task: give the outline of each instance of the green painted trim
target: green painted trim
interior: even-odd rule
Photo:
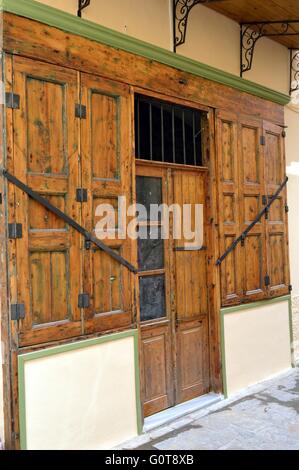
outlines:
[[[221,346],[221,354],[222,374],[223,394],[225,398],[228,398],[227,380],[226,363],[226,354],[225,339],[225,335],[224,316],[223,311],[220,311],[220,326]]]
[[[289,301],[289,321],[290,339],[291,359],[293,368],[296,368],[296,361],[295,356],[294,341],[293,322],[293,315],[292,300],[292,296],[290,296]]]
[[[67,344],[18,356],[18,377],[19,399],[20,438],[21,449],[26,451],[27,447],[26,414],[25,377],[24,372],[26,362],[32,361],[51,356],[79,350],[105,343],[116,341],[133,336],[134,342],[135,381],[136,399],[136,404],[137,424],[138,434],[142,433],[143,426],[141,409],[140,386],[140,380],[138,342],[138,330],[131,330],[129,331],[123,332],[92,339],[80,341],[75,343]]]
[[[264,300],[256,302],[246,304],[242,304],[235,306],[221,309],[221,311],[224,315],[233,313],[237,313],[241,311],[258,308],[273,304],[279,303],[284,301],[288,301],[292,297],[289,295],[288,295],[268,300]]]
[[[226,85],[239,90],[282,105],[286,105],[291,101],[289,96],[266,87],[241,78],[237,76],[174,53],[146,42],[134,38],[102,26],[90,21],[76,17],[76,16],[37,2],[33,0],[0,0],[0,9],[21,16],[29,18],[60,29],[92,40],[104,44],[150,59],[206,79]]]

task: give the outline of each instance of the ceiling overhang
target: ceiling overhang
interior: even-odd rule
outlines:
[[[290,95],[299,89],[299,2],[295,0],[256,0],[217,0],[173,0],[173,20],[174,42],[174,53],[179,46],[185,43],[186,38],[189,15],[194,6],[199,4],[204,5],[236,21],[240,24],[240,76],[252,69],[255,49],[258,42],[261,38],[266,37],[270,38],[282,44],[290,49]]]

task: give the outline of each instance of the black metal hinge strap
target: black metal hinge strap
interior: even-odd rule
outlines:
[[[12,223],[10,224],[8,224],[8,238],[11,239],[21,239],[23,235],[22,232],[22,224]]]
[[[11,307],[11,320],[13,321],[17,321],[25,319],[25,305],[23,304],[12,304]]]
[[[90,306],[90,298],[88,294],[80,294],[78,298],[78,307],[82,309],[89,308]]]
[[[10,182],[16,186],[34,200],[43,206],[58,217],[65,221],[69,225],[83,236],[84,236],[86,240],[92,243],[130,271],[136,275],[139,271],[130,263],[118,254],[111,248],[106,245],[101,241],[94,236],[83,227],[80,225],[73,219],[53,205],[46,199],[41,196],[25,184],[5,170],[3,170],[3,174],[7,179]]]
[[[86,106],[80,104],[76,104],[75,107],[75,117],[81,119],[86,119],[87,114],[86,107]]]
[[[264,281],[265,283],[265,287],[269,287],[271,283],[270,276],[267,274],[265,277]]]
[[[250,232],[255,226],[261,220],[264,215],[268,214],[271,207],[273,203],[278,197],[286,185],[288,181],[288,176],[280,186],[274,195],[272,196],[267,204],[261,211],[254,220],[240,236],[236,239],[234,241],[221,257],[217,260],[216,265],[219,266],[233,250],[237,247],[240,242],[244,243],[245,239]]]
[[[82,202],[87,202],[88,198],[88,196],[87,189],[81,188],[77,188],[76,193],[76,201],[79,202],[84,203]]]
[[[7,108],[12,109],[20,109],[20,95],[18,95],[12,92],[7,92],[5,95],[5,103]]]

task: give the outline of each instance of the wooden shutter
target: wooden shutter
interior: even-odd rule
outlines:
[[[263,207],[264,185],[264,167],[262,146],[261,143],[262,129],[260,121],[249,119],[241,119],[239,123],[239,156],[240,166],[239,177],[240,199],[240,234],[252,223]],[[250,231],[241,250],[241,273],[242,279],[243,301],[259,300],[264,298],[266,294],[265,278],[266,274],[266,231],[264,218]]]
[[[267,241],[267,271],[270,281],[268,292],[269,296],[276,296],[288,294],[290,281],[289,268],[288,233],[288,224],[286,210],[286,198],[287,190],[284,189],[277,200],[272,205],[266,225]],[[281,127],[268,123],[264,123],[264,129],[265,145],[264,149],[265,161],[265,193],[268,199],[277,191],[279,187],[286,177],[286,173],[284,143]]]
[[[75,199],[79,173],[78,154],[78,125],[74,114],[77,91],[77,72],[21,58],[14,58],[13,73],[13,92],[20,96],[20,109],[8,110],[8,141],[13,147],[13,152],[8,148],[10,157],[7,164],[8,170],[18,178],[80,223],[80,208]],[[25,306],[26,315],[25,320],[19,322],[19,342],[21,346],[47,342],[79,335],[82,329],[78,304],[81,280],[80,247],[80,236],[62,221],[34,202],[18,189],[10,185],[10,210],[14,215],[14,221],[22,226],[23,233],[22,238],[10,241],[10,255],[16,253],[11,258],[12,264],[10,268],[17,286],[15,297],[12,301]]]
[[[220,253],[223,254],[236,238],[240,235],[239,212],[239,196],[238,192],[239,178],[238,147],[238,133],[237,116],[232,113],[220,111],[217,116],[217,140],[218,168],[219,220],[220,248]],[[242,268],[241,259],[241,247],[239,246],[227,256],[221,266],[221,287],[222,305],[226,306],[232,304],[240,303],[242,298],[242,293],[241,272]]]
[[[132,200],[131,190],[132,186],[132,150],[129,145],[132,140],[131,129],[131,99],[128,85],[123,85],[85,74],[81,75],[81,99],[82,105],[86,106],[86,119],[81,119],[81,131],[82,187],[88,190],[87,202],[82,204],[83,224],[90,232],[94,232],[97,223],[96,210],[100,204],[108,204],[114,207],[117,214],[120,208],[118,198],[124,195],[128,207]],[[127,269],[123,267],[106,254],[92,246],[90,250],[84,249],[84,292],[90,295],[90,307],[85,310],[85,333],[110,330],[129,326],[132,321],[130,285],[132,278]],[[116,219],[115,240],[105,240],[104,242],[129,261],[131,260],[131,243],[129,239],[123,240],[119,238]]]

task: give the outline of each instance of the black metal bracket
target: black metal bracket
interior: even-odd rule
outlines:
[[[240,26],[240,75],[242,78],[244,73],[252,69],[254,54],[257,42],[264,37],[272,38],[282,36],[299,36],[299,20],[283,20],[279,21],[272,21],[254,22],[242,23]],[[290,94],[299,89],[299,51],[293,50],[290,51],[291,55],[290,62]],[[296,85],[293,84],[297,81]]]
[[[79,0],[78,3],[78,10],[77,15],[78,17],[82,17],[82,12],[85,8],[89,6],[91,2],[91,0]]]
[[[177,47],[185,43],[189,15],[193,7],[198,4],[206,4],[218,1],[219,2],[224,0],[173,0],[173,32],[174,50],[176,53]]]
[[[86,106],[80,104],[76,104],[75,107],[75,117],[81,119],[86,119],[87,114],[86,107]]]
[[[268,218],[269,211],[271,207],[274,202],[279,196],[282,191],[288,183],[288,178],[287,176],[273,196],[268,197],[268,202],[265,206],[260,212],[254,220],[242,233],[239,237],[235,239],[222,256],[217,260],[216,265],[219,267],[226,258],[240,243],[244,246],[245,244],[245,240],[248,235],[255,226],[261,220],[264,215]],[[267,200],[263,199],[263,202]]]
[[[299,50],[290,49],[290,95],[299,90]]]

